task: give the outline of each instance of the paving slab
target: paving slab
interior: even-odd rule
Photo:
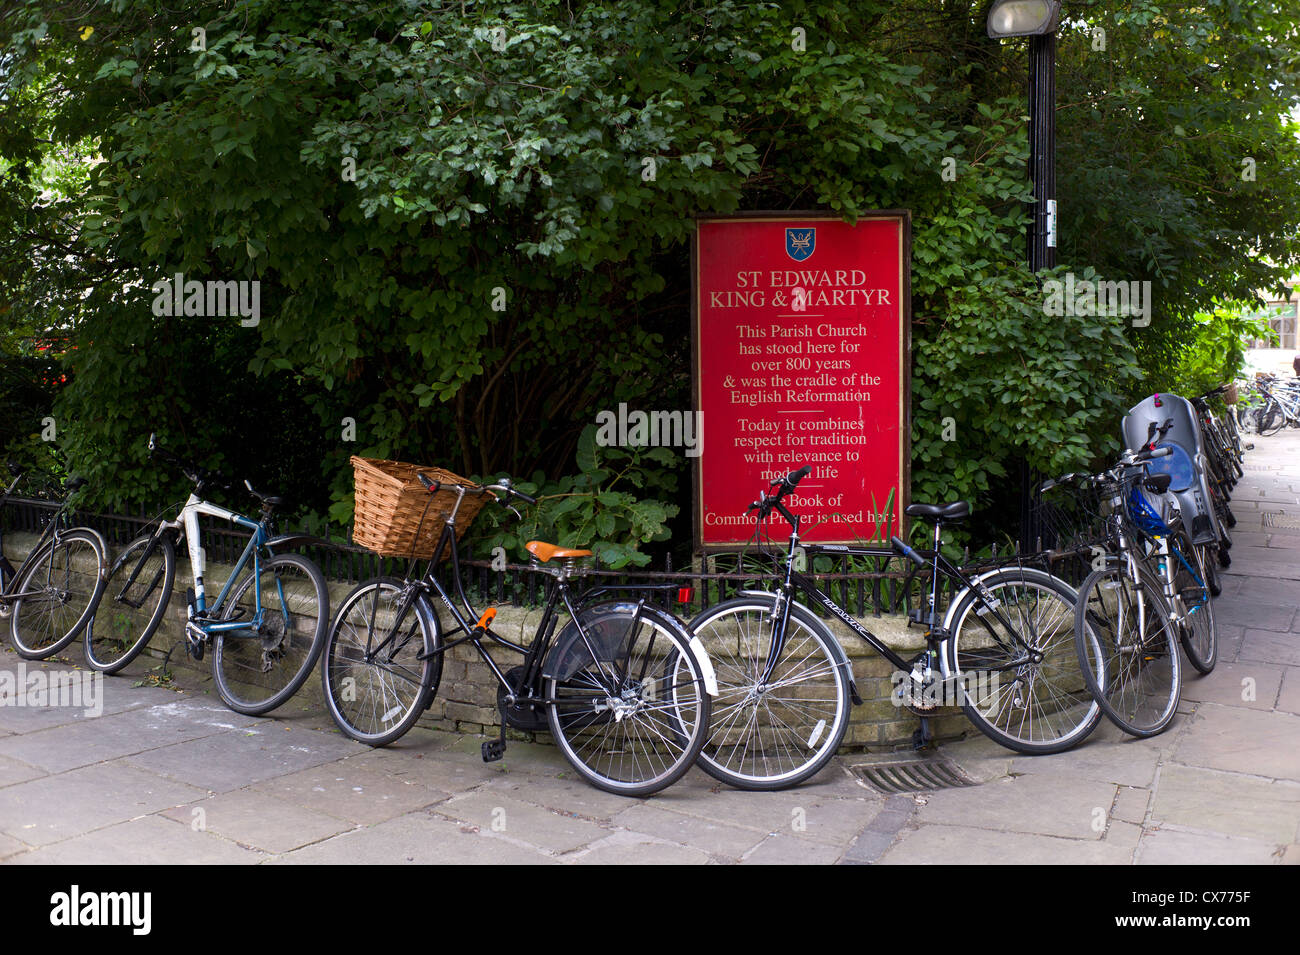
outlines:
[[[1162,766],[1160,782],[1152,803],[1151,820],[1153,825],[1171,824],[1185,829],[1256,839],[1276,845],[1295,841],[1300,820],[1300,785],[1267,781],[1259,778],[1178,765]]]
[[[1160,747],[1127,735],[1107,720],[1103,720],[1088,740],[1063,753],[1033,756],[1014,755],[1009,772],[1015,774],[1069,777],[1134,787],[1151,786],[1161,755]]]
[[[1178,740],[1173,750],[1172,758],[1182,764],[1230,771],[1238,773],[1300,782],[1300,747],[1295,744],[1300,738],[1300,716],[1277,712],[1261,712],[1241,707],[1201,703],[1196,716]]]
[[[804,787],[774,792],[748,792],[724,788],[717,791],[692,794],[690,798],[655,799],[658,808],[715,823],[738,826],[762,833],[786,832],[805,839],[846,845],[883,809],[885,798],[855,784],[852,797],[825,796]]]
[[[1258,661],[1241,661],[1236,663],[1219,662],[1211,673],[1199,676],[1190,666],[1185,676],[1182,689],[1182,699],[1263,710],[1272,710],[1282,681],[1283,668]]]
[[[582,780],[525,774],[516,772],[494,778],[482,786],[479,791],[498,793],[561,814],[569,814],[586,820],[607,822],[614,816],[632,806],[643,804],[656,805],[661,801],[657,795],[643,801],[599,790]]]
[[[212,832],[242,846],[269,854],[281,853],[313,843],[353,828],[352,822],[307,809],[263,792],[247,789],[217,795],[187,805],[165,810],[162,815],[198,831]]]
[[[1094,840],[1102,838],[1094,821],[1108,814],[1116,796],[1116,785],[1067,775],[1032,774],[986,783],[977,788],[942,790],[928,795],[926,804],[918,808],[915,821],[920,825],[939,824],[1004,830]]]
[[[556,864],[556,859],[541,850],[518,844],[477,827],[461,824],[422,812],[403,815],[371,827],[357,829],[274,858],[269,864],[315,864],[352,865],[362,860],[397,865],[515,865]]]
[[[446,745],[443,751],[456,754],[461,758],[478,764],[484,777],[489,777],[522,772],[559,778],[581,778],[555,745],[514,741],[508,741],[505,754],[499,762],[482,763],[481,745],[490,737],[470,735],[459,737]]]
[[[179,781],[168,779],[139,768],[116,762],[94,765],[13,785],[0,790],[0,830],[33,845],[43,845],[162,809],[190,802],[204,795],[203,791]]]
[[[626,832],[618,832],[594,844],[589,849],[567,858],[574,865],[705,865],[713,861],[707,853],[697,848],[682,846],[657,840],[645,834]]]
[[[1284,633],[1267,630],[1246,628],[1241,648],[1237,655],[1237,661],[1255,661],[1290,666],[1300,666],[1300,636],[1290,633]]]
[[[1275,709],[1295,714],[1300,714],[1300,667],[1287,667],[1284,672]]]
[[[815,865],[834,864],[844,853],[843,847],[829,844],[813,842],[784,833],[779,833],[768,837],[740,861],[743,865]]]
[[[723,857],[730,861],[738,861],[770,836],[768,832],[710,820],[661,809],[649,804],[633,806],[614,816],[611,823],[622,828],[650,835],[666,841],[700,849],[713,856]]]
[[[1252,839],[1208,834],[1161,827],[1144,834],[1139,845],[1136,860],[1139,865],[1267,865],[1277,862],[1277,847],[1273,844]]]
[[[145,706],[97,718],[34,731],[0,740],[0,755],[16,758],[50,772],[58,772],[223,732],[237,727],[235,721],[226,721],[217,710],[204,703],[168,703],[163,705]],[[225,710],[229,715],[245,725],[251,725],[253,721]]]
[[[915,830],[905,830],[879,860],[879,864],[894,865],[947,864],[984,865],[1123,865],[1131,863],[1134,850],[1093,839],[1082,840],[961,826],[924,825]]]
[[[1224,595],[1217,599],[1215,603],[1216,622],[1282,632],[1288,632],[1295,615],[1295,605],[1284,606],[1250,601]]]
[[[6,834],[0,833],[0,860],[15,854],[28,851],[31,847],[27,844]]]
[[[29,780],[47,774],[44,770],[13,758],[0,756],[0,788]]]
[[[224,792],[277,776],[283,775],[359,752],[362,748],[360,744],[310,731],[299,732],[296,736],[283,732],[277,723],[243,730],[229,731],[191,741],[171,745],[130,757],[127,763],[212,792]]]
[[[1141,824],[1145,821],[1150,801],[1151,792],[1147,789],[1124,786],[1120,786],[1113,806],[1110,813],[1110,819],[1136,824]]]
[[[1132,823],[1112,818],[1108,824],[1102,841],[1107,845],[1129,850],[1136,849],[1143,834],[1144,830],[1141,824]]]
[[[1011,766],[1018,754],[1005,748],[982,734],[976,733],[964,740],[943,745],[942,754],[956,763],[973,780],[980,782],[1004,778],[1011,772]]]
[[[521,842],[557,853],[569,852],[604,836],[608,830],[598,824],[567,814],[550,811],[491,790],[483,790],[457,796],[432,808],[429,812],[458,821],[468,826],[497,834],[514,842]]]
[[[449,798],[450,792],[420,782],[416,773],[395,774],[387,771],[384,764],[362,756],[328,763],[256,783],[251,789],[304,808],[355,824],[372,825],[411,811],[428,807]]]
[[[1244,638],[1245,627],[1238,625],[1228,624],[1219,619],[1216,613],[1216,626],[1218,637],[1218,658],[1220,663],[1232,662],[1237,661]]]
[[[188,825],[156,815],[148,815],[91,832],[8,859],[5,864],[36,865],[213,865],[254,864],[269,858],[265,853],[237,845],[212,833],[194,830]]]

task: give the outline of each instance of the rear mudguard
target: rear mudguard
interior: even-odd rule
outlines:
[[[575,622],[571,620],[558,634],[543,666],[543,676],[566,679],[569,675],[566,671],[591,657]],[[719,695],[716,674],[707,653],[698,638],[690,634],[686,627],[672,615],[648,605],[642,605],[639,612],[642,618],[651,619],[667,630],[678,630],[688,637],[688,647],[695,659],[708,694],[714,697]],[[599,644],[601,638],[615,637],[618,633],[604,634],[592,630],[602,618],[623,619],[637,607],[635,602],[622,600],[601,603],[581,608],[579,612],[590,632],[589,636]],[[619,647],[597,645],[597,652],[608,651],[612,657]]]

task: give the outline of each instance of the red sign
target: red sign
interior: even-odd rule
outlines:
[[[771,481],[808,463],[813,469],[786,503],[803,521],[802,540],[849,543],[881,537],[891,524],[898,534],[907,497],[910,424],[910,213],[869,213],[852,226],[832,216],[763,214],[698,220],[694,259],[694,343],[696,406],[702,412],[703,440],[696,475],[696,536],[699,549],[730,549],[747,542],[755,528],[743,511]]]

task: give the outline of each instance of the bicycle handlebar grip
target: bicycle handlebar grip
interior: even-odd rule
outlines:
[[[1136,456],[1136,461],[1145,461],[1160,457],[1166,456],[1172,453],[1172,449],[1167,446],[1159,448],[1149,449],[1138,452]]]
[[[531,505],[535,505],[537,503],[537,499],[527,494],[518,491],[512,488],[511,490],[511,494],[516,497]]]
[[[924,559],[912,548],[896,536],[891,536],[891,543],[895,551],[911,560],[920,567],[924,567],[926,563]]]
[[[440,482],[430,478],[422,472],[417,472],[417,477],[430,493],[436,493],[440,487]]]

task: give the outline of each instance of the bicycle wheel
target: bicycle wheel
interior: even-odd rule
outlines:
[[[328,591],[322,574],[313,562],[298,554],[279,554],[260,562],[258,574],[248,573],[232,590],[221,616],[221,620],[249,620],[250,628],[214,633],[213,674],[220,695],[229,708],[247,715],[263,715],[287,701],[307,679],[324,646],[329,620]],[[261,620],[256,611],[260,592]]]
[[[44,659],[60,651],[74,640],[88,624],[104,589],[105,545],[97,532],[75,527],[46,543],[15,582],[12,591],[16,595],[10,604],[10,638],[17,652],[26,659]]]
[[[746,790],[776,790],[796,785],[818,774],[835,754],[845,735],[850,713],[847,664],[841,647],[816,617],[800,606],[792,606],[783,647],[767,682],[760,681],[772,647],[774,597],[742,597],[719,604],[697,617],[688,627],[706,651],[717,675],[718,695],[712,700],[709,735],[697,762],[705,772],[724,783]]]
[[[112,563],[101,602],[88,626],[84,646],[86,663],[92,668],[109,674],[119,672],[141,653],[161,623],[172,594],[176,565],[174,545],[168,537],[155,540],[147,534],[131,542]]]
[[[708,734],[710,705],[701,662],[694,653],[687,630],[671,616],[637,604],[617,602],[581,611],[582,630],[572,621],[559,634],[543,669],[542,687],[551,731],[566,758],[585,779],[601,790],[628,796],[648,796],[676,782],[695,762]]]
[[[1159,583],[1142,571],[1135,583],[1125,565],[1114,561],[1108,567],[1090,574],[1080,589],[1079,601],[1074,623],[1079,664],[1093,694],[1108,717],[1125,732],[1136,737],[1151,737],[1165,729],[1174,716],[1181,693],[1181,667],[1173,623]],[[1085,639],[1085,630],[1094,635]]]
[[[1180,622],[1179,636],[1190,664],[1202,674],[1207,674],[1213,670],[1217,662],[1217,631],[1211,590],[1201,548],[1193,548],[1184,536],[1171,546],[1170,559],[1173,563],[1175,592],[1181,600],[1184,617]]]
[[[1287,421],[1279,403],[1274,399],[1270,399],[1267,404],[1257,411],[1256,429],[1259,434],[1266,436],[1274,435],[1280,431]]]
[[[1088,737],[1101,720],[1101,709],[1089,691],[1073,645],[1075,591],[1065,581],[1038,570],[1011,567],[981,577],[980,584],[992,596],[993,609],[980,602],[974,590],[963,591],[953,609],[945,657],[948,678],[953,679],[964,713],[978,729],[1005,747],[1028,754],[1058,753]]]
[[[396,741],[414,725],[436,693],[440,679],[443,655],[433,651],[441,645],[441,633],[436,617],[424,596],[419,594],[397,621],[405,585],[394,577],[364,581],[345,598],[330,627],[321,667],[322,685],[327,706],[334,721],[348,737],[376,747]]]

